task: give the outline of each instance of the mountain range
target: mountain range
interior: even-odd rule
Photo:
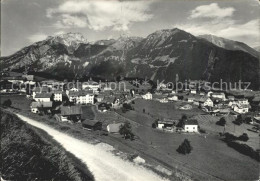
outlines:
[[[147,78],[156,81],[156,80],[175,81],[176,75],[183,81],[188,79],[197,80],[218,81],[237,82],[240,80],[246,82],[251,82],[251,88],[258,89],[260,77],[259,74],[259,52],[243,43],[222,38],[211,35],[195,36],[177,28],[156,31],[145,38],[137,37],[120,37],[119,39],[101,40],[91,43],[86,40],[80,33],[70,33],[49,37],[45,40],[37,42],[18,51],[12,55],[5,57],[1,57],[1,66],[3,70],[22,71],[29,69],[37,72],[41,72],[62,78],[79,78],[85,76],[90,76],[108,79],[113,79],[118,76]]]

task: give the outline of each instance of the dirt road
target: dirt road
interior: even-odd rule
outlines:
[[[134,181],[146,180],[153,181],[166,180],[153,172],[139,165],[136,165],[131,162],[122,159],[116,156],[109,152],[109,148],[101,144],[95,145],[90,144],[82,141],[60,132],[44,124],[34,120],[21,115],[17,114],[18,117],[29,124],[45,131],[50,135],[58,142],[68,151],[73,154],[78,158],[84,163],[85,163],[94,176],[95,180],[100,181]]]

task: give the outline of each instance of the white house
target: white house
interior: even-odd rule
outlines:
[[[241,105],[248,105],[249,104],[248,99],[244,99],[246,98],[242,99],[237,99],[238,104]]]
[[[94,95],[92,91],[92,93],[90,92],[83,91],[79,92],[79,93],[76,103],[79,104],[87,104],[91,103],[89,104],[94,104]]]
[[[191,89],[190,92],[192,94],[196,94],[197,93],[196,89]]]
[[[172,95],[174,96],[168,97],[169,102],[170,101],[177,101],[178,100],[178,96],[176,95]]]
[[[194,102],[194,99],[196,99],[192,97],[188,97],[187,101],[190,102]]]
[[[51,93],[37,93],[34,98],[35,101],[40,102],[51,102],[51,99],[53,94]]]
[[[216,93],[211,94],[212,98],[218,98],[223,100],[227,99],[225,97],[225,94],[224,93],[220,93],[216,92]]]
[[[78,91],[80,92],[69,91],[68,97],[70,102],[73,102],[77,104],[86,104],[91,103],[89,104],[94,104],[94,95],[93,91]]]
[[[56,101],[61,101],[62,103],[62,91],[60,90],[57,90],[53,91],[53,96],[54,94],[53,100]]]
[[[234,107],[234,111],[241,114],[247,113],[249,110],[248,106],[246,105],[237,105]]]
[[[208,97],[202,97],[202,99],[201,97],[199,101],[201,105],[202,106],[206,106],[213,107],[214,104],[212,100]]]
[[[191,119],[190,120],[186,120],[184,123],[184,132],[198,132],[198,124],[197,120]]]
[[[147,94],[142,95],[142,98],[147,100],[151,100],[152,98],[152,94],[149,92],[145,93]]]

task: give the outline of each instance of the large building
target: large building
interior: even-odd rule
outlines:
[[[51,102],[52,96],[54,94],[50,93],[37,93],[34,98],[35,101],[40,102]]]

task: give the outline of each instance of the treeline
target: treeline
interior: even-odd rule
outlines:
[[[20,120],[19,118],[0,109],[1,116],[0,133],[1,140],[0,161],[0,175],[5,180],[29,180],[33,181],[36,180],[78,180],[76,181],[94,180],[92,175],[84,165],[72,155],[68,153],[44,131],[34,128]]]
[[[226,142],[228,146],[233,148],[239,152],[252,158],[258,161],[260,161],[260,154],[259,150],[255,150],[251,147],[246,144],[240,143],[236,141],[242,141],[246,142],[249,139],[246,133],[245,133],[238,137],[234,135],[229,133],[225,133],[223,136],[225,137],[222,140]]]

